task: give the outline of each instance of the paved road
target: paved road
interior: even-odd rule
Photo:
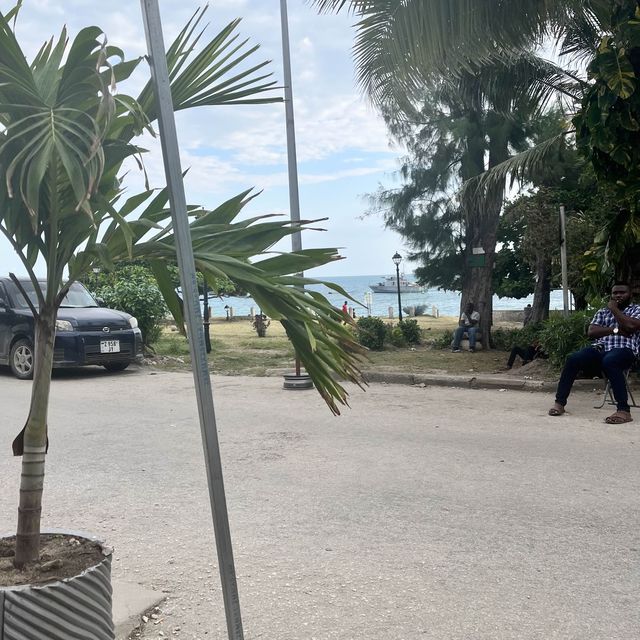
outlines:
[[[353,391],[353,409],[334,419],[314,392],[283,392],[279,378],[215,378],[214,385],[246,640],[476,640],[529,639],[630,640],[640,637],[640,512],[638,508],[640,422],[614,427],[601,423],[606,411],[593,410],[593,394],[575,394],[572,413],[556,420],[545,415],[551,398],[539,393],[372,385],[366,393]],[[115,375],[97,371],[59,376],[54,380],[44,521],[47,526],[72,526],[104,535],[116,548],[115,576],[167,592],[160,624],[148,626],[143,638],[226,639],[191,376],[183,373],[127,372]],[[19,463],[7,455],[12,437],[24,422],[29,386],[0,372],[0,478],[0,531],[13,529]]]

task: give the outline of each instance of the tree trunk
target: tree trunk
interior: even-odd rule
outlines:
[[[461,313],[469,302],[474,303],[474,309],[480,313],[480,322],[479,337],[485,350],[491,347],[491,334],[493,307],[493,289],[492,276],[495,257],[495,251],[498,216],[495,216],[495,224],[488,220],[483,220],[471,216],[467,224],[465,261],[462,284]],[[482,249],[485,253],[474,253],[474,247],[476,250]]]
[[[631,249],[627,250],[626,254],[620,262],[616,270],[615,276],[617,280],[630,283],[634,302],[640,303],[640,244],[636,244]]]
[[[504,182],[502,185],[480,188],[484,190],[481,196],[472,188],[463,198],[461,204],[465,214],[465,261],[463,269],[462,286],[461,313],[469,302],[473,302],[475,308],[480,314],[479,338],[484,349],[492,348],[491,333],[493,309],[493,294],[492,277],[495,259],[497,231],[504,193]],[[484,118],[481,105],[467,114],[470,125],[466,152],[462,160],[461,177],[465,180],[480,175],[485,169],[485,160],[487,140]],[[508,157],[507,141],[502,131],[494,131],[494,136],[489,139],[489,167],[497,165]]]
[[[536,260],[536,280],[533,303],[532,307],[531,324],[542,322],[549,318],[549,312],[551,285],[551,273],[552,267],[551,262],[551,258],[547,256],[538,256]]]
[[[19,570],[27,563],[39,559],[41,507],[45,468],[45,460],[47,441],[47,418],[55,337],[55,327],[56,309],[52,307],[41,309],[35,324],[34,373],[29,416],[24,430],[24,448],[22,463],[16,544],[14,564]]]
[[[586,297],[582,291],[570,290],[574,300],[575,310],[578,311],[583,311],[587,310],[588,306],[588,301]]]

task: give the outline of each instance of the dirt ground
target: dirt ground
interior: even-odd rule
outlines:
[[[13,565],[13,559],[15,555],[15,537],[0,540],[0,587],[23,585],[45,584],[54,581],[73,577],[78,575],[90,567],[99,564],[104,557],[99,545],[94,542],[73,536],[57,535],[41,535],[40,556],[38,561],[27,565],[21,570],[16,570]]]
[[[214,377],[214,392],[245,638],[289,640],[627,640],[638,637],[640,619],[636,596],[640,591],[640,515],[637,492],[640,479],[638,422],[617,426],[602,424],[606,412],[593,409],[593,394],[581,391],[571,396],[568,415],[556,419],[545,415],[552,399],[544,393],[372,384],[365,393],[353,389],[350,408],[334,418],[314,391],[284,391],[280,379],[237,377]],[[53,381],[43,525],[93,532],[115,547],[114,576],[162,591],[168,599],[140,636],[145,640],[168,638],[201,640],[227,637],[192,378],[189,373],[140,370],[113,375],[97,369],[57,375]],[[10,456],[10,442],[25,422],[30,385],[0,373],[0,403],[4,410],[0,430],[0,531],[15,528],[19,461]]]

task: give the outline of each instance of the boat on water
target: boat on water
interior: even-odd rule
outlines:
[[[397,293],[398,289],[398,284],[396,276],[388,276],[382,281],[375,284],[369,285],[371,290],[376,293]],[[400,276],[399,285],[400,293],[418,293],[423,291],[422,287],[416,283],[408,280],[404,276]]]

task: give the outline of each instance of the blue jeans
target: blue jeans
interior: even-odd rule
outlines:
[[[474,349],[476,342],[476,336],[478,328],[477,326],[473,326],[467,327],[460,326],[455,329],[453,336],[453,343],[452,348],[459,349],[461,341],[465,332],[468,334],[469,344],[469,349]]]
[[[632,366],[635,359],[633,351],[627,348],[616,348],[606,352],[601,351],[591,346],[574,353],[568,357],[561,374],[556,393],[556,403],[565,406],[573,384],[580,370],[585,369],[591,372],[601,372],[605,374],[611,383],[611,388],[618,410],[627,412],[630,410],[624,375],[624,371]]]

